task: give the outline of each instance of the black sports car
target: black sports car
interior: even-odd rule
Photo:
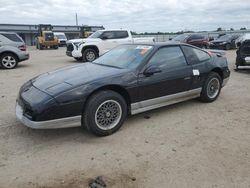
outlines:
[[[110,51],[91,63],[86,63],[74,66],[67,67],[54,71],[43,74],[32,79],[22,86],[19,93],[16,106],[16,116],[22,123],[29,127],[39,129],[57,128],[83,126],[96,135],[103,136],[111,134],[120,128],[128,114],[135,114],[190,99],[199,97],[203,102],[212,102],[219,96],[221,89],[228,81],[230,74],[228,67],[226,58],[218,54],[213,54],[195,47],[187,44],[167,43],[156,44],[143,45],[139,44],[127,45],[122,45]]]
[[[236,47],[235,40],[240,37],[240,35],[234,34],[235,35],[230,34],[227,34],[223,35],[216,39],[210,42],[209,47],[212,49],[221,49],[226,50],[235,49]]]
[[[236,60],[236,70],[237,70],[239,66],[250,66],[250,40],[246,40],[242,42],[241,43],[241,44],[236,52],[237,55]]]

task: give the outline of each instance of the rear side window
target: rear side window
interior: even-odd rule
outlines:
[[[199,60],[200,61],[202,62],[203,61],[209,60],[210,59],[210,55],[208,53],[198,49],[193,48],[195,49],[193,49]]]
[[[126,31],[116,31],[115,33],[115,37],[118,38],[127,38],[128,36],[128,32]]]
[[[148,65],[155,65],[161,68],[166,69],[174,68],[183,66],[187,66],[187,64],[184,56],[182,51],[181,51],[180,47],[176,46],[172,47],[164,47],[158,50],[153,56],[150,60]]]
[[[23,42],[21,38],[19,38],[16,34],[12,34],[2,33],[0,34],[2,35],[10,40],[14,42]]]
[[[200,63],[204,61],[209,60],[211,58],[209,54],[203,51],[192,47],[186,46],[182,46],[182,48],[189,64],[195,64]]]
[[[115,32],[111,31],[105,31],[104,33],[103,31],[102,37],[104,37],[108,39],[115,39]]]

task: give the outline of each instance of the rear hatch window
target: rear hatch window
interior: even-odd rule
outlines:
[[[23,41],[20,37],[15,34],[3,33],[0,34],[2,35],[10,40],[14,42],[23,42]]]

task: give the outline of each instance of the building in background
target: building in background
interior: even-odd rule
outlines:
[[[38,30],[38,25],[20,24],[0,24],[0,31],[14,32],[20,35],[23,39],[27,45],[35,45],[35,38],[37,34]],[[80,26],[60,25],[52,25],[53,27],[53,32],[62,32],[66,34],[67,39],[73,39],[78,38],[83,35],[82,34],[83,28],[87,28],[88,32],[94,32],[98,30],[104,29],[104,27],[102,26]]]

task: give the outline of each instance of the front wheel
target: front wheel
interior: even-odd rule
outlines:
[[[84,62],[91,62],[95,60],[98,56],[97,52],[93,49],[89,48],[91,49],[85,49],[82,54],[82,58]]]
[[[111,134],[117,131],[122,125],[127,115],[127,106],[126,102],[123,97],[119,94],[113,91],[109,90],[104,90],[106,91],[101,91],[95,94],[88,100],[83,113],[82,123],[89,131],[98,136],[106,136]]]
[[[211,72],[208,77],[202,89],[202,91],[200,97],[201,101],[204,102],[212,102],[216,100],[220,93],[221,89],[222,80],[219,74],[215,72]]]

